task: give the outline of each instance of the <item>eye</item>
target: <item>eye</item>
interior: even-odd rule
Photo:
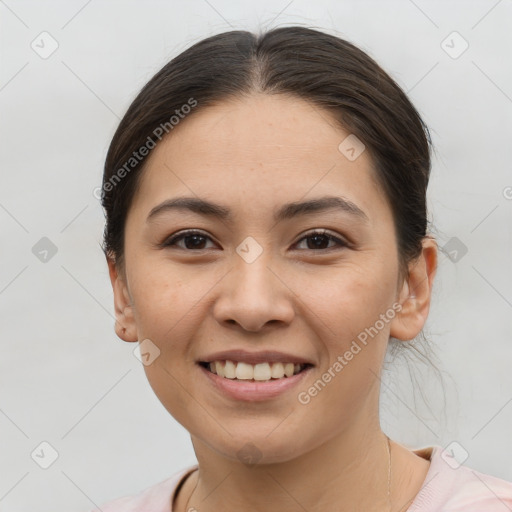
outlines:
[[[348,247],[349,244],[345,241],[329,233],[324,230],[315,230],[308,233],[301,239],[296,243],[299,244],[304,240],[308,241],[312,241],[312,243],[306,243],[307,246],[306,249],[315,250],[319,250],[332,249],[334,246],[326,247],[326,244],[333,242],[335,247]]]
[[[163,247],[173,246],[176,245],[181,248],[187,250],[202,250],[206,249],[205,244],[205,240],[211,240],[211,238],[199,231],[193,230],[189,230],[177,234],[164,241],[161,245]],[[184,245],[179,246],[176,242],[180,242],[183,241]]]
[[[160,244],[161,247],[167,247],[176,246],[185,250],[205,250],[208,241],[212,241],[210,237],[200,231],[194,230],[189,230],[173,235]],[[306,241],[306,245],[305,249],[310,250],[326,250],[338,247],[349,247],[348,243],[340,238],[329,233],[322,229],[318,229],[308,233],[294,245],[300,245],[301,241]],[[184,244],[179,245],[180,241]],[[334,245],[329,246],[330,243]]]

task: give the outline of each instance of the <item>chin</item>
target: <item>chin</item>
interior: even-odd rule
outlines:
[[[232,461],[237,461],[249,467],[258,464],[275,464],[288,462],[308,451],[304,444],[304,432],[297,432],[297,437],[285,432],[277,432],[276,427],[282,419],[275,421],[270,429],[267,424],[259,430],[253,421],[250,429],[229,429],[229,425],[226,425],[229,434],[222,430],[218,439],[213,438],[211,429],[203,436],[199,436],[202,444],[206,444],[210,449]],[[247,430],[256,430],[252,434]]]

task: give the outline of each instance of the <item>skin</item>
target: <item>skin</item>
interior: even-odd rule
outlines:
[[[401,279],[393,217],[388,202],[375,177],[368,150],[351,162],[337,148],[349,133],[338,126],[328,113],[297,97],[255,94],[199,110],[183,121],[150,153],[140,185],[128,214],[125,229],[125,267],[121,269],[107,259],[114,295],[117,336],[128,342],[149,339],[160,349],[160,356],[144,368],[151,387],[170,414],[189,431],[200,468],[185,481],[173,507],[180,512],[195,507],[199,512],[247,510],[260,511],[297,510],[320,511],[387,510],[388,458],[386,439],[379,422],[380,373],[389,337],[410,341],[421,331],[428,314],[437,260],[437,245],[431,237],[424,238],[422,254],[410,264],[407,279]],[[238,402],[215,390],[195,362],[198,358],[228,348],[283,350],[309,359],[316,365],[299,387],[264,402]],[[430,463],[399,444],[391,442],[391,500],[396,511],[413,501],[425,478]],[[349,347],[358,334],[374,324],[395,303],[402,307],[355,357],[305,406],[297,400],[297,393],[308,389]],[[339,209],[299,216],[276,224],[271,214],[283,204],[327,195],[343,196],[365,212],[367,222]],[[146,223],[150,209],[168,198],[193,196],[219,203],[233,211],[232,224],[188,211],[168,211]],[[200,229],[207,237],[197,250],[190,239],[165,248],[157,244],[184,229]],[[249,265],[235,250],[248,235],[261,245],[263,253]],[[305,232],[323,228],[351,244],[344,246],[325,240],[318,250]],[[236,454],[247,442],[256,445],[261,458],[255,466],[245,465]]]

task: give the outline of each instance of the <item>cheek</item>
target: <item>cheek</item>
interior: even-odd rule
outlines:
[[[355,338],[362,331],[373,324],[379,319],[379,315],[386,312],[392,305],[395,294],[394,273],[384,265],[374,261],[371,265],[347,265],[342,268],[327,269],[324,277],[317,275],[313,278],[306,276],[297,276],[295,282],[298,289],[303,290],[298,294],[304,304],[304,315],[308,318],[318,318],[318,324],[321,332],[325,333],[333,345],[344,344],[349,340]]]
[[[155,344],[164,346],[182,338],[187,325],[195,324],[194,319],[198,312],[200,301],[211,287],[206,279],[194,280],[187,277],[187,273],[166,261],[167,264],[141,266],[133,274],[132,292],[135,303],[135,317],[140,336],[152,339]]]
[[[149,364],[143,367],[149,383],[156,396],[173,417],[179,422],[190,427],[187,423],[190,419],[191,395],[186,391],[188,377],[192,361],[189,351],[191,340],[196,339],[198,327],[201,321],[201,299],[211,287],[204,279],[197,282],[188,278],[186,274],[168,262],[164,265],[156,265],[144,269],[138,274],[141,278],[134,282],[134,298],[137,306],[135,318],[140,339],[148,339],[157,346],[158,356]]]
[[[304,317],[308,319],[309,329],[316,334],[318,346],[322,347],[323,355],[319,377],[326,383],[325,388],[321,382],[317,387],[323,391],[318,393],[324,396],[316,402],[322,402],[333,415],[344,414],[339,405],[348,410],[361,404],[375,382],[386,350],[390,326],[395,311],[392,307],[394,296],[394,274],[376,263],[367,268],[358,267],[339,269],[335,272],[331,272],[329,280],[314,280],[309,283],[309,293],[304,295]]]

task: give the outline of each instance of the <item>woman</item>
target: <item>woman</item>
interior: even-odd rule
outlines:
[[[117,335],[126,342],[140,342],[141,357],[150,385],[168,412],[189,431],[198,462],[135,496],[122,498],[101,507],[103,511],[308,511],[498,511],[512,509],[512,483],[453,464],[439,445],[412,451],[385,436],[379,422],[380,373],[388,344],[414,339],[422,330],[428,315],[437,261],[437,244],[427,231],[426,193],[430,170],[430,139],[427,127],[401,89],[369,56],[345,40],[311,29],[287,26],[257,36],[241,31],[223,33],[197,43],[163,67],[141,91],[118,126],[107,155],[101,198],[106,214],[104,247],[114,294]]]

